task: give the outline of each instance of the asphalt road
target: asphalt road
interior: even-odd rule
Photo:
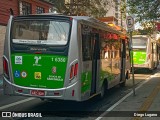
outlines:
[[[45,115],[51,116],[49,117],[41,118],[43,119],[52,120],[59,119],[59,118],[67,120],[74,119],[91,119],[91,120],[96,118],[111,106],[124,96],[131,91],[132,91],[132,87],[133,83],[132,78],[129,80],[127,80],[126,85],[126,87],[123,87],[117,86],[109,90],[108,92],[103,99],[99,99],[98,97],[95,97],[87,101],[83,102],[63,101],[56,100],[50,101],[41,101],[40,99],[36,98],[27,97],[17,96],[7,96],[3,95],[2,83],[0,86],[0,111],[3,112],[3,111],[22,112],[28,111],[29,112],[39,112]],[[137,87],[142,81],[143,81],[151,75],[152,74],[135,74],[135,83]],[[25,119],[30,120],[31,118],[15,118],[18,119]],[[2,80],[1,76],[0,78],[0,82]],[[36,118],[33,118],[31,119],[33,120]]]

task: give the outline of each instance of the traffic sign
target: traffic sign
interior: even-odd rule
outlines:
[[[128,31],[133,31],[134,29],[134,17],[132,16],[127,16],[126,21]]]

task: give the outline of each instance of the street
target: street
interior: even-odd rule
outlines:
[[[0,110],[1,112],[5,111],[14,112],[38,112],[42,113],[42,118],[44,115],[49,117],[46,118],[50,119],[62,117],[65,119],[69,117],[71,118],[69,119],[95,119],[98,117],[105,111],[113,105],[127,94],[132,91],[132,87],[133,83],[132,78],[129,80],[127,80],[126,85],[126,87],[115,86],[114,88],[110,89],[103,99],[99,99],[97,96],[87,101],[83,102],[63,101],[58,100],[48,101],[43,101],[37,98],[26,97],[18,96],[7,96],[3,95],[3,92],[2,85],[1,83],[0,96]],[[150,76],[155,73],[156,73],[156,69],[152,74],[135,74],[135,82],[136,88]]]

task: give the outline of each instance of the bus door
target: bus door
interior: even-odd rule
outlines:
[[[93,50],[92,48],[93,52],[93,56],[92,59],[93,57],[92,62],[92,74],[91,89],[91,95],[95,94],[96,92],[97,77],[99,77],[97,75],[98,71],[97,60],[100,59],[100,54],[99,39],[99,34],[97,33],[92,35],[93,45]]]
[[[121,40],[121,76],[119,77],[121,77],[120,81],[124,81],[125,79],[125,71],[126,63],[125,65],[126,61],[126,47],[125,40]]]

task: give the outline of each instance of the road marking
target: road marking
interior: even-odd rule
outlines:
[[[147,98],[143,103],[140,108],[139,111],[139,112],[143,111],[147,111],[150,107],[153,102],[153,101],[159,92],[160,90],[160,81],[159,83],[153,90]],[[135,117],[135,118],[132,119],[134,120],[141,120],[143,119],[139,117]]]
[[[5,105],[1,107],[0,106],[0,110],[6,109],[7,108],[12,107],[19,104],[30,101],[36,98],[30,98],[16,102],[6,105]]]
[[[132,91],[126,95],[113,105],[103,113],[97,118],[94,120],[99,120],[103,118],[108,112],[112,110],[122,102],[128,97],[132,94],[133,94],[133,91]],[[149,77],[145,79],[145,81],[140,84],[140,85],[135,88],[135,90],[137,90],[150,80],[151,77],[153,77],[153,76],[149,76]]]

